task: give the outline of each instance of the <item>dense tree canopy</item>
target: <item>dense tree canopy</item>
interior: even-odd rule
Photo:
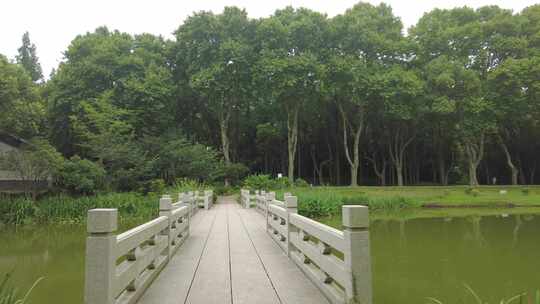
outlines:
[[[95,166],[78,158],[88,159],[106,170],[105,181],[119,189],[131,189],[158,177],[169,183],[184,177],[220,182],[237,180],[246,174],[246,165],[252,173],[288,175],[290,184],[300,177],[314,184],[379,184],[384,185],[468,183],[472,185],[483,183],[533,184],[539,182],[536,171],[540,146],[540,4],[515,12],[496,7],[437,9],[427,13],[405,34],[401,21],[387,4],[373,5],[361,2],[333,18],[308,9],[287,7],[266,18],[252,20],[245,10],[227,6],[222,13],[196,12],[176,29],[172,41],[149,34],[131,35],[103,27],[76,37],[65,52],[65,59],[45,83],[36,83],[42,78],[36,51],[26,32],[15,63],[0,55],[0,130],[27,138],[44,137],[65,157],[75,159],[71,171],[84,172],[74,164],[84,164],[83,169]]]

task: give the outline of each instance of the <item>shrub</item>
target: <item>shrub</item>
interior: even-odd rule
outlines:
[[[275,181],[269,176],[271,175],[250,175],[245,178],[243,182],[243,186],[251,190],[260,190],[258,189],[267,190],[274,189],[275,183]]]
[[[230,195],[234,194],[237,189],[233,188],[235,187],[220,185],[218,185],[213,187],[214,195],[219,196],[226,195]]]
[[[87,210],[97,208],[117,208],[119,212],[119,220],[128,222],[153,219],[158,213],[157,204],[159,200],[159,196],[153,194],[145,195],[134,192],[128,192],[126,193],[116,193],[98,194],[95,196],[83,196],[75,198],[64,194],[58,195],[52,195],[47,197],[41,198],[37,204],[31,200],[26,198],[15,198],[10,200],[4,201],[0,204],[0,222],[7,224],[46,223],[72,223],[85,222],[87,215]]]
[[[471,195],[475,197],[479,196],[480,194],[480,190],[473,187],[468,187],[465,191],[466,194]]]
[[[308,182],[301,178],[299,178],[295,180],[294,185],[297,187],[308,187],[311,185]]]
[[[279,177],[274,180],[273,190],[274,189],[281,189],[290,188],[291,186],[291,185],[288,178],[286,177]]]
[[[228,164],[222,163],[212,175],[212,180],[223,180],[228,179],[231,184],[235,185],[239,184],[242,179],[249,173],[249,169],[244,164],[240,163],[236,163]]]
[[[152,193],[161,194],[164,192],[166,185],[164,180],[162,179],[154,179],[148,181],[142,182],[139,191],[140,192],[144,194]]]
[[[98,190],[102,188],[105,175],[105,170],[99,165],[91,161],[74,156],[69,160],[65,162],[63,167],[60,171],[59,176],[59,185],[70,192],[80,194],[93,194]]]

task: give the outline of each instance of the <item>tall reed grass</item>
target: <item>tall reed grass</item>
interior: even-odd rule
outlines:
[[[533,294],[523,293],[515,295],[507,299],[502,299],[497,303],[502,304],[513,304],[511,303],[519,304],[540,304],[540,289]],[[490,304],[487,302],[483,301],[479,295],[468,285],[464,283],[464,286],[468,294],[473,298],[474,304]],[[429,297],[425,299],[427,299],[430,304],[444,304],[443,302],[435,298]]]
[[[298,197],[298,209],[300,213],[306,216],[314,218],[339,215],[341,214],[341,207],[344,205],[365,205],[369,206],[370,210],[386,210],[390,211],[413,207],[417,207],[418,203],[411,199],[399,196],[383,197],[377,197],[366,195],[365,193],[359,192],[353,195],[349,194],[345,194],[335,191],[314,191],[309,188],[292,188],[294,189],[282,190],[277,193],[278,198],[282,198],[285,192],[289,192]]]
[[[27,304],[29,296],[39,283],[39,282],[43,280],[43,276],[37,280],[36,280],[29,290],[20,298],[18,290],[10,285],[11,273],[6,273],[0,281],[0,304]]]
[[[19,197],[5,198],[0,201],[0,222],[6,224],[13,224],[17,225],[35,223],[75,223],[84,222],[87,214],[87,210],[95,208],[118,208],[121,219],[125,220],[148,219],[154,217],[158,214],[158,205],[159,195],[155,194],[142,195],[142,194],[130,192],[131,193],[115,193],[99,194],[95,196],[73,197],[64,194],[49,196],[36,201],[23,197]]]

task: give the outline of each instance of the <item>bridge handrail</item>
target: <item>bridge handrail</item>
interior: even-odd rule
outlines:
[[[273,192],[256,191],[254,197],[257,210],[265,215],[267,223],[267,230],[276,242],[325,295],[333,303],[372,303],[371,263],[369,237],[369,215],[367,206],[342,206],[342,219],[343,231],[328,226],[301,215],[297,214],[297,198],[289,193],[284,194],[284,201],[276,200]],[[248,189],[243,192],[244,196],[250,195]]]
[[[189,235],[190,218],[199,207],[195,205],[198,199],[193,192],[179,194],[183,199],[173,205],[170,195],[164,195],[159,202],[159,217],[120,234],[116,234],[118,219],[118,209],[93,209],[88,211],[87,229],[88,233],[86,250],[85,293],[85,304],[132,304],[136,302],[167,263],[176,250],[181,246]],[[210,191],[206,191],[202,197],[210,208],[212,199],[208,196],[214,194]]]

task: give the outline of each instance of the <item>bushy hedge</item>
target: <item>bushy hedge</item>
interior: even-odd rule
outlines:
[[[93,194],[102,189],[103,187],[106,173],[103,167],[98,164],[86,159],[82,159],[78,156],[74,156],[69,160],[65,161],[59,173],[58,185],[63,188],[74,194]]]
[[[289,192],[298,197],[298,210],[300,214],[313,218],[318,218],[323,217],[341,215],[341,210],[343,205],[368,205],[371,211],[378,210],[397,210],[416,206],[414,201],[400,196],[386,197],[372,197],[363,193],[359,193],[355,195],[344,195],[334,192],[320,192],[309,190],[304,190],[301,188],[295,188],[291,189],[285,189],[278,192],[278,198],[282,198],[284,192]]]
[[[309,184],[304,180],[300,178],[295,180],[294,184],[290,183],[288,177],[283,177],[273,178],[269,175],[259,174],[257,175],[250,175],[245,178],[243,182],[243,187],[252,190],[276,190],[289,188],[293,186],[296,187],[309,187]]]

